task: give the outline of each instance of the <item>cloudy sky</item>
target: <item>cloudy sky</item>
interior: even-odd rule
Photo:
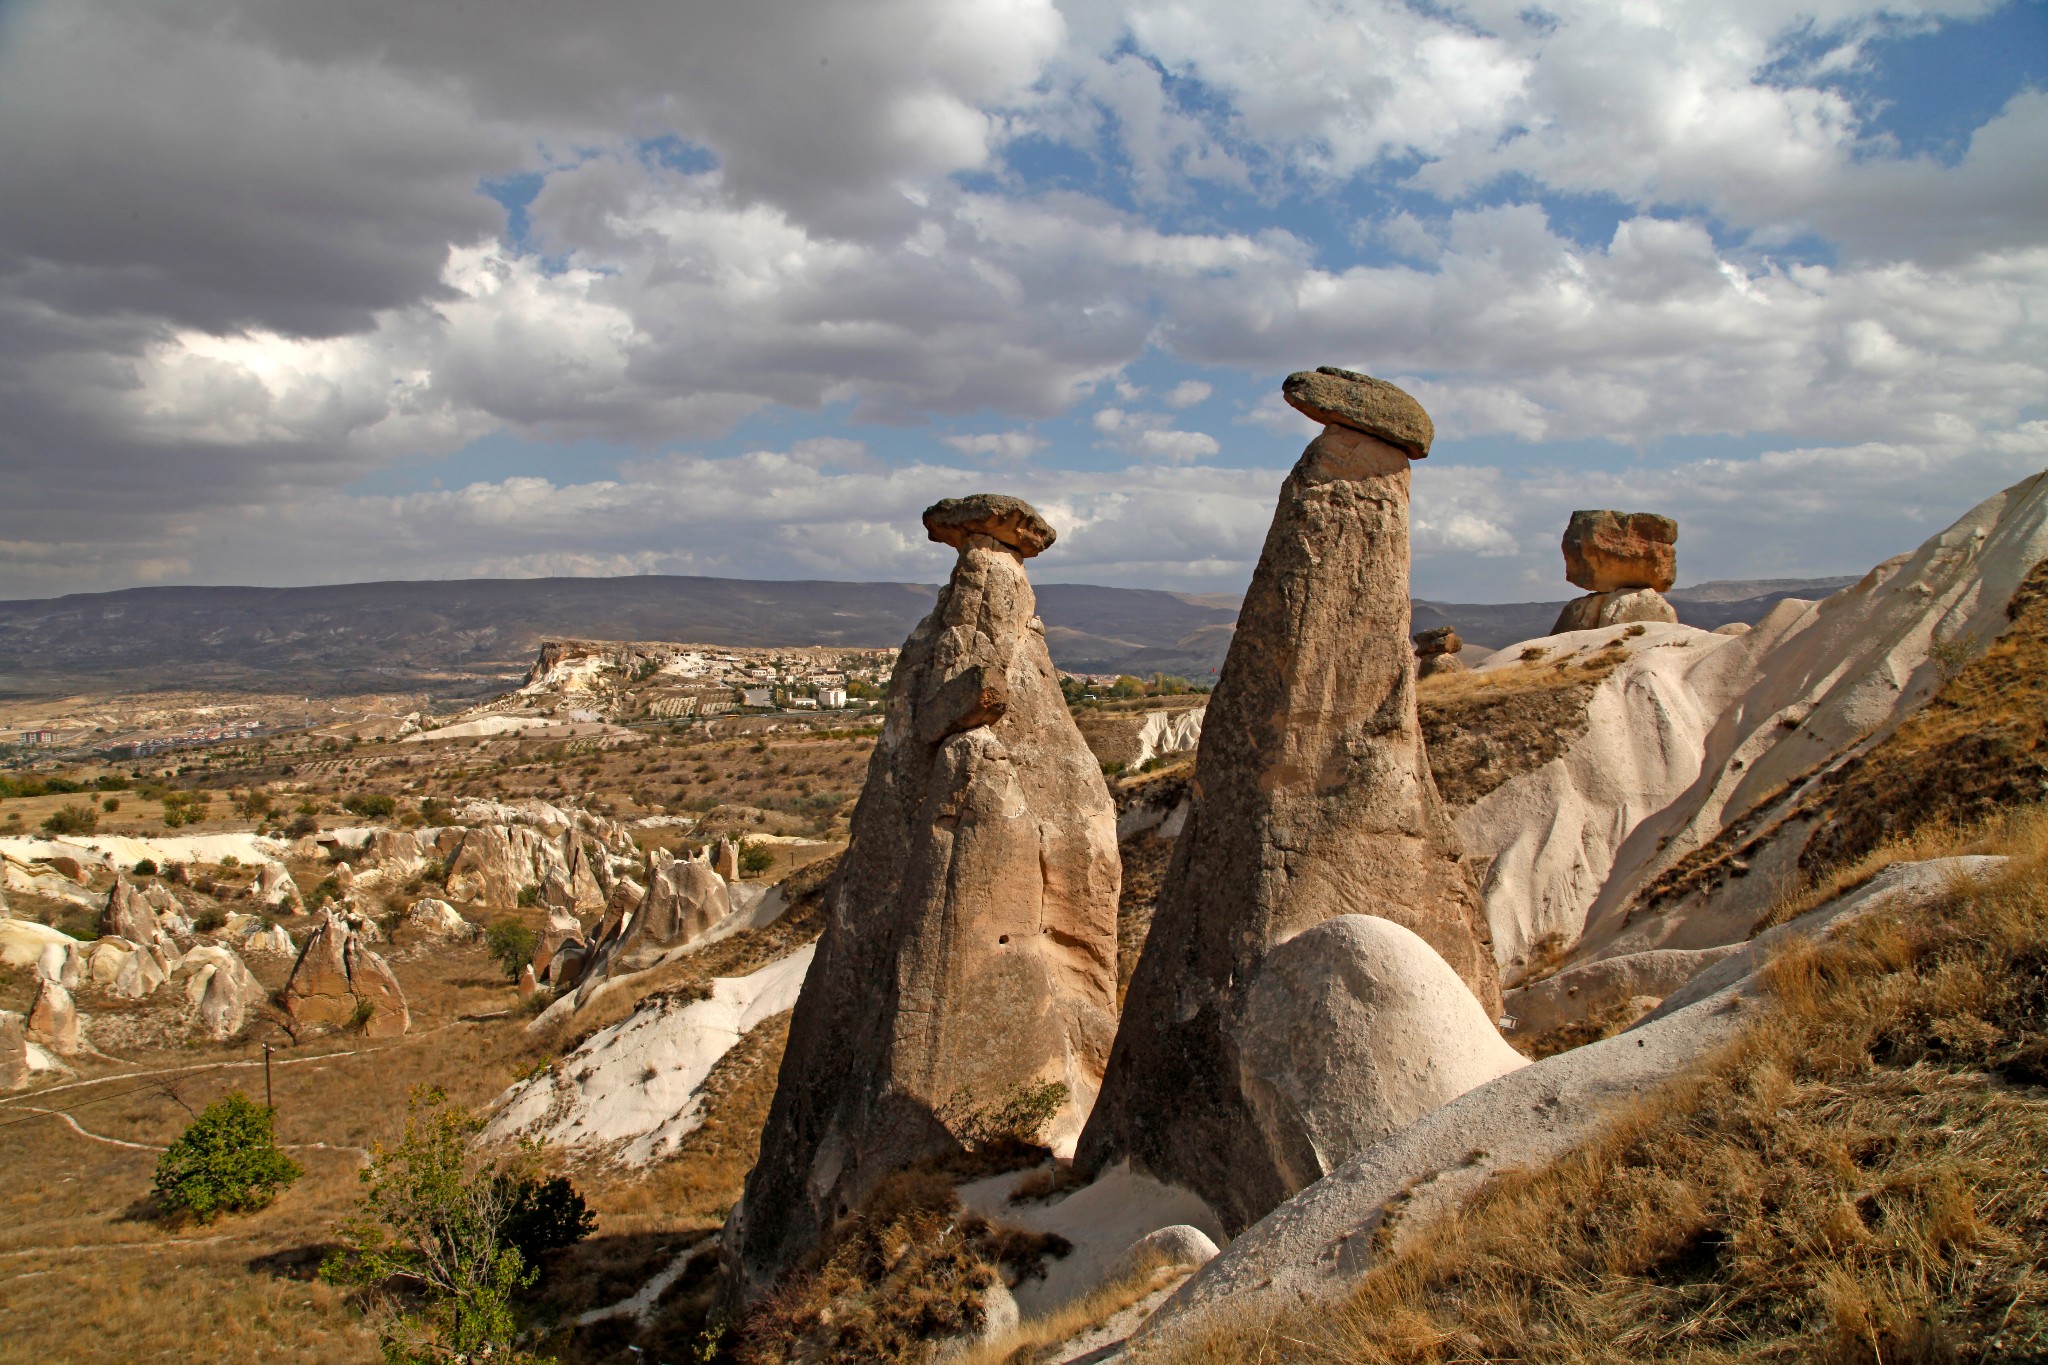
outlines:
[[[1040,578],[1205,590],[1241,589],[1306,424],[1277,401],[1286,371],[1335,362],[1396,380],[1432,410],[1440,440],[1415,477],[1417,592],[1474,601],[1564,597],[1557,534],[1574,506],[1659,510],[1681,519],[1680,581],[1862,571],[2048,460],[2048,6],[2038,1],[1710,0],[1142,0],[1115,6],[1035,0],[322,0],[16,0],[0,6],[0,598],[181,582],[295,584],[384,578],[658,573],[931,580],[944,570],[915,517],[935,497],[991,487],[1031,497],[1063,531]]]

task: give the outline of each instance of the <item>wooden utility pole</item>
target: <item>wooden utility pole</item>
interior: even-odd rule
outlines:
[[[266,1091],[266,1108],[274,1118],[275,1111],[272,1096],[271,1065],[271,1058],[272,1046],[267,1042],[263,1044],[264,1052],[265,1085]]]

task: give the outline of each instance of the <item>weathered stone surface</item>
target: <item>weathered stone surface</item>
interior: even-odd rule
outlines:
[[[1675,583],[1675,545],[1679,529],[1674,519],[1651,513],[1625,513],[1609,510],[1581,510],[1573,512],[1562,540],[1568,582],[1590,592],[1603,593],[1640,588],[1667,590]]]
[[[1290,375],[1283,383],[1283,396],[1290,405],[1316,421],[1345,427],[1387,443],[1411,458],[1426,458],[1434,438],[1433,423],[1419,402],[1395,385],[1355,372],[1327,366]]]
[[[1426,656],[1418,661],[1417,670],[1418,680],[1443,674],[1460,673],[1468,671],[1468,666],[1454,654],[1445,653]]]
[[[1527,1064],[1501,1037],[1491,1016],[1435,952],[1412,932],[1377,916],[1343,915],[1309,928],[1269,952],[1248,992],[1239,1037],[1239,1080],[1276,1167],[1282,1171],[1291,1195],[1333,1171],[1352,1155],[1466,1091]]]
[[[218,1042],[239,1033],[251,1012],[264,998],[264,989],[235,952],[217,945],[201,945],[188,952],[173,969],[172,981],[182,981],[188,1013],[198,1031]]]
[[[478,936],[480,929],[466,919],[447,902],[436,898],[425,898],[415,903],[406,913],[406,922],[416,932],[436,939],[465,940]]]
[[[163,935],[157,915],[148,897],[124,876],[117,872],[115,882],[100,918],[100,934],[117,936],[135,944],[153,944]]]
[[[1479,894],[1430,775],[1417,718],[1408,590],[1408,459],[1401,450],[1349,428],[1331,425],[1309,445],[1286,482],[1210,706],[1196,762],[1191,804],[1129,992],[1113,1058],[1076,1158],[1089,1174],[1128,1158],[1137,1171],[1202,1194],[1230,1230],[1246,1226],[1288,1195],[1291,1180],[1274,1160],[1241,1083],[1237,1040],[1246,990],[1272,946],[1338,914],[1374,914],[1415,931],[1452,967],[1489,1011],[1499,1003],[1498,979]]]
[[[356,1007],[354,992],[350,989],[345,949],[350,936],[346,924],[330,910],[326,910],[307,939],[284,989],[284,1007],[300,1027],[344,1027],[353,1021]]]
[[[558,955],[566,948],[580,952],[585,950],[587,946],[582,924],[574,915],[561,910],[552,911],[539,936],[531,965],[538,980],[552,980],[551,970]]]
[[[926,510],[922,519],[930,539],[960,549],[976,534],[993,539],[1023,558],[1035,557],[1056,541],[1056,532],[1027,502],[1008,495],[980,494],[962,498],[943,499]]]
[[[650,882],[644,900],[607,959],[607,972],[638,971],[652,965],[671,948],[691,942],[728,915],[731,907],[725,880],[708,864],[693,858],[678,859],[658,850],[650,865]]]
[[[1102,1277],[1103,1284],[1123,1279],[1149,1267],[1167,1267],[1191,1270],[1206,1263],[1217,1255],[1219,1250],[1214,1240],[1200,1229],[1186,1224],[1175,1224],[1152,1232],[1134,1242],[1112,1262]]]
[[[28,1086],[30,1075],[27,1051],[27,1040],[22,1016],[14,1011],[0,1010],[0,1090],[18,1090]]]
[[[59,982],[45,978],[39,982],[38,990],[27,1018],[28,1034],[60,1055],[73,1055],[79,1051],[80,1044],[78,1015],[70,993]]]
[[[357,1001],[368,1005],[368,1016],[362,1025],[365,1038],[376,1039],[401,1036],[410,1030],[409,1010],[399,983],[384,959],[359,940],[352,937],[346,948],[346,960],[350,987]]]
[[[354,1024],[362,1010],[364,1035],[374,1038],[399,1036],[409,1029],[409,1015],[402,991],[388,965],[353,932],[346,921],[327,910],[301,950],[298,960],[284,990],[284,1003],[295,1024],[301,1028],[337,1028]]]
[[[1662,622],[1676,624],[1678,619],[1675,607],[1655,589],[1641,588],[1589,594],[1566,603],[1550,633],[1559,634],[1575,630],[1593,629],[1634,622]]]
[[[1420,632],[1413,636],[1417,654],[1420,658],[1426,658],[1459,653],[1463,647],[1463,642],[1452,625],[1444,625]]]
[[[529,999],[538,991],[539,985],[533,966],[529,963],[521,966],[515,985],[518,996],[522,999]]]
[[[1071,1141],[1093,1098],[1114,1030],[1117,897],[1121,880],[1113,805],[1098,768],[1064,704],[1019,551],[979,531],[965,536],[950,581],[899,657],[884,725],[852,823],[852,842],[826,892],[827,923],[796,1010],[758,1162],[727,1228],[726,1253],[738,1293],[753,1296],[774,1283],[885,1174],[960,1145],[949,1126],[964,1105],[995,1104],[1025,1086],[1056,1081],[1069,1091],[1047,1134],[1057,1147]]]
[[[288,905],[297,908],[303,907],[303,897],[294,880],[282,863],[265,863],[259,868],[256,893],[258,901],[267,907],[278,908]]]
[[[740,880],[740,844],[738,840],[729,838],[716,841],[709,850],[710,864],[720,878],[728,883]]]

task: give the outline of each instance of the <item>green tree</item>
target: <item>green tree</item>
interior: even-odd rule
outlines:
[[[538,943],[538,935],[532,928],[516,921],[501,920],[486,929],[485,944],[489,956],[500,965],[508,979],[516,981],[522,968],[531,962]]]
[[[743,874],[756,875],[768,871],[773,863],[773,850],[764,844],[749,842],[742,845],[739,857],[739,867]]]
[[[556,1236],[576,1240],[589,1231],[588,1217],[572,1188],[565,1191],[575,1205],[566,1228],[561,1219],[569,1204],[560,1193],[537,1194],[554,1183],[539,1181],[517,1161],[509,1165],[477,1152],[471,1143],[483,1122],[473,1112],[451,1103],[440,1089],[422,1086],[412,1092],[403,1136],[395,1148],[376,1147],[360,1178],[366,1188],[357,1215],[336,1228],[342,1247],[321,1268],[325,1279],[372,1291],[394,1279],[414,1285],[426,1298],[424,1311],[390,1308],[381,1335],[388,1362],[428,1362],[483,1356],[516,1363],[533,1359],[511,1349],[518,1327],[517,1298],[538,1276],[515,1240],[520,1211],[546,1210],[541,1225]]]
[[[272,1111],[256,1105],[240,1092],[233,1092],[208,1106],[164,1153],[155,1169],[154,1194],[167,1209],[191,1215],[203,1223],[223,1212],[255,1210],[266,1206],[302,1174],[301,1168],[275,1146]]]
[[[396,811],[396,800],[392,795],[384,793],[359,793],[350,796],[343,801],[343,808],[349,812],[365,818],[380,819],[389,817]]]
[[[58,836],[89,834],[97,829],[99,812],[90,805],[67,803],[53,812],[41,822],[41,829],[46,833]]]

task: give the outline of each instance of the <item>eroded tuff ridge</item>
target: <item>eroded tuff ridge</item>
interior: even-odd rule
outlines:
[[[1072,1141],[1095,1095],[1115,1030],[1116,922],[1120,875],[1113,802],[1061,694],[1022,561],[1053,543],[1053,531],[1032,508],[1013,497],[947,499],[924,514],[931,539],[958,547],[959,559],[932,612],[906,640],[892,682],[886,718],[851,825],[851,843],[827,892],[827,923],[798,1004],[758,1160],[725,1234],[731,1289],[748,1298],[774,1284],[884,1175],[959,1146],[948,1124],[1031,1083],[1061,1082],[1071,1096],[1052,1126],[1053,1141]]]
[[[1327,369],[1290,377],[1283,392],[1292,404],[1331,423],[1311,442],[1287,479],[1205,722],[1187,818],[1133,982],[1103,1090],[1079,1146],[1078,1165],[1091,1174],[1119,1160],[1202,1195],[1234,1231],[1291,1195],[1296,1180],[1261,1128],[1240,1084],[1239,1040],[1248,990],[1272,947],[1306,928],[1345,913],[1378,916],[1413,930],[1447,962],[1491,1014],[1498,1011],[1499,985],[1480,897],[1430,776],[1418,725],[1409,626],[1409,459],[1421,451],[1360,429],[1366,413],[1392,414],[1412,437],[1427,431],[1427,416],[1408,394],[1376,380],[1343,391],[1347,373]]]

